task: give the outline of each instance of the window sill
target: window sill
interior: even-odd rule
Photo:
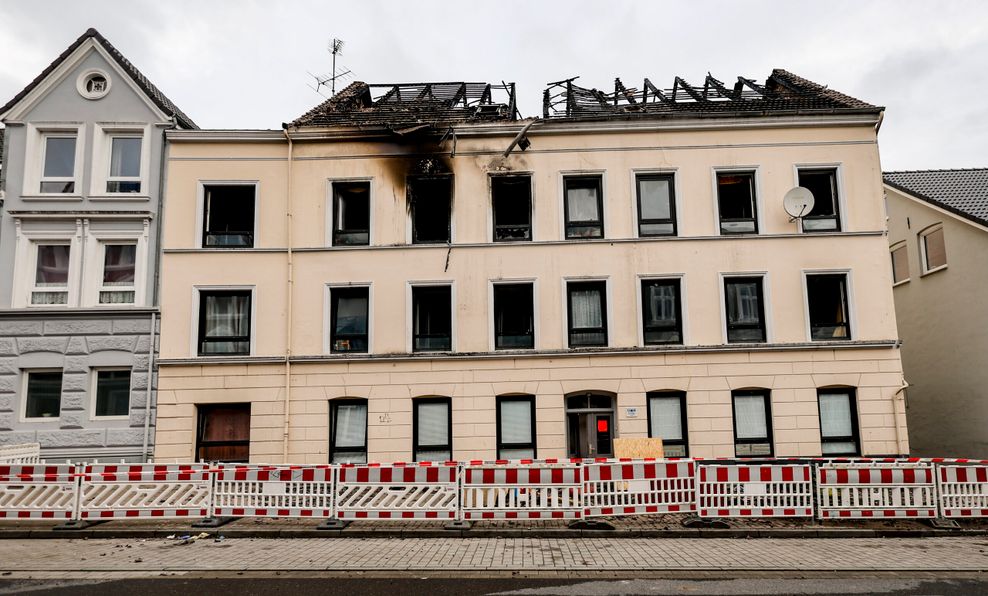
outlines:
[[[128,414],[123,416],[94,416],[90,417],[90,422],[99,422],[122,421],[129,421],[130,417]]]
[[[114,194],[99,194],[89,195],[89,200],[100,201],[114,201],[118,202],[129,201],[148,201],[152,198],[150,195],[139,193],[120,193]]]
[[[925,277],[947,269],[949,265],[945,264],[945,265],[940,266],[923,272],[920,277]]]
[[[39,418],[21,418],[20,421],[22,423],[56,423],[60,422],[60,417],[41,417]]]
[[[900,286],[901,286],[910,282],[910,278],[909,278],[896,282],[894,282],[892,286],[894,288]]]
[[[67,201],[81,201],[85,198],[81,194],[73,193],[50,193],[42,194],[25,194],[18,197],[22,200],[27,201]]]

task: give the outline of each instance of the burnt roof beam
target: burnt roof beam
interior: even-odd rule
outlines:
[[[712,87],[715,91],[717,95],[735,101],[740,99],[740,92],[736,86],[734,91],[728,90],[723,83],[715,78],[708,72],[704,86],[706,95],[707,89]]]
[[[709,100],[704,95],[700,93],[682,78],[677,76],[674,85],[681,87],[691,98],[698,102],[705,102]]]
[[[645,78],[644,83],[645,93],[647,94],[649,91],[663,103],[674,103],[674,101],[664,94],[664,92],[658,88],[647,78]]]

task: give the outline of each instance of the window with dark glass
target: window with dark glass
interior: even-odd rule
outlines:
[[[593,238],[603,238],[604,234],[603,219],[602,176],[566,176],[564,180],[564,192],[565,238],[570,239]]]
[[[799,185],[811,191],[814,199],[814,205],[810,212],[802,216],[802,230],[807,231],[840,231],[840,225],[837,174],[836,169],[830,168],[828,169],[802,169],[798,170]]]
[[[63,376],[61,371],[32,371],[27,373],[25,404],[25,412],[24,417],[28,419],[41,418],[58,418],[60,414],[61,393]]]
[[[672,174],[650,174],[636,176],[638,216],[638,229],[640,237],[655,236],[676,235],[676,219],[674,195],[674,178]]]
[[[141,189],[141,160],[142,140],[141,136],[110,136],[110,158],[109,169],[106,186],[106,193],[139,193]]]
[[[219,248],[232,247],[254,247],[255,212],[255,200],[256,186],[251,184],[233,185],[204,185],[203,247],[215,247]]]
[[[535,401],[535,397],[531,395],[514,395],[510,396],[498,396],[497,401],[497,455],[498,459],[514,460],[519,459],[534,459],[536,454]]]
[[[96,395],[95,416],[128,416],[130,409],[131,370],[98,370],[96,374]]]
[[[196,441],[196,460],[235,463],[245,463],[249,462],[250,442],[250,429],[251,407],[249,403],[235,404],[197,405],[198,419]]]
[[[812,340],[847,340],[851,339],[847,293],[847,276],[843,274],[815,274],[806,276],[808,306]]]
[[[929,272],[947,265],[945,249],[945,243],[943,229],[942,227],[937,227],[929,231],[921,233],[920,238],[922,249],[924,272]]]
[[[645,280],[641,281],[642,299],[643,337],[645,345],[672,344],[683,344],[681,313],[680,286],[680,279],[664,279],[662,280]]]
[[[725,299],[727,315],[727,337],[728,343],[738,343],[761,342],[766,341],[766,329],[764,313],[762,278],[758,277],[733,277],[725,279]]]
[[[750,457],[769,456],[773,455],[771,412],[770,399],[768,390],[737,390],[732,392],[733,414],[734,422],[736,453],[736,457]]]
[[[567,287],[569,347],[579,347],[607,346],[606,289],[606,283],[602,281],[589,281],[587,282],[568,282]]]
[[[648,405],[649,437],[662,439],[663,452],[666,457],[688,457],[688,451],[686,405],[686,393],[677,391],[657,391],[647,393]]]
[[[498,283],[493,286],[495,340],[495,349],[525,349],[534,347],[533,285],[529,283],[505,284]]]
[[[331,327],[330,348],[333,353],[368,352],[368,303],[369,289],[365,287],[350,287],[346,288],[330,288],[330,323]]]
[[[367,434],[368,414],[367,401],[362,399],[335,399],[330,402],[331,431],[330,438],[330,462],[334,464],[343,463],[354,463],[363,464],[367,463]]]
[[[199,355],[248,355],[250,351],[251,317],[251,290],[201,290],[199,310]]]
[[[370,181],[353,181],[351,182],[333,182],[332,186],[333,194],[333,235],[332,242],[334,246],[353,245],[369,245],[370,211]]]
[[[136,244],[105,244],[102,281],[99,293],[99,304],[133,304],[135,300]]]
[[[451,286],[419,286],[412,288],[413,314],[413,351],[448,351],[452,349],[451,334]]]
[[[908,256],[907,246],[905,242],[891,249],[891,255],[893,279],[894,284],[910,280]]]
[[[754,176],[754,172],[736,173],[717,173],[717,183],[720,230],[722,234],[753,234],[758,232]]]
[[[452,460],[451,402],[449,398],[419,398],[414,400],[413,421],[413,455],[414,461],[447,461]]]
[[[858,426],[854,390],[849,388],[819,389],[818,392],[822,454],[826,456],[834,456],[859,455],[859,445]]]
[[[75,135],[61,134],[44,135],[44,148],[42,174],[39,189],[41,193],[53,193],[66,194],[75,192],[75,164],[77,139]]]
[[[439,176],[434,177],[408,178],[408,199],[411,204],[412,232],[412,242],[417,244],[450,243],[451,237],[452,176]]]
[[[495,242],[508,241],[526,241],[532,239],[532,225],[531,176],[492,176],[491,181],[491,188],[493,212],[493,238]]]
[[[71,248],[70,243],[62,244],[41,244],[36,246],[36,268],[34,284],[31,293],[31,305],[64,305],[68,303],[68,282]]]

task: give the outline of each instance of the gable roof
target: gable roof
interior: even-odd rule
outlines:
[[[165,95],[118,50],[94,28],[90,28],[84,33],[54,60],[50,65],[20,92],[0,109],[0,114],[5,113],[30,93],[40,84],[65,60],[88,39],[92,39],[100,44],[122,69],[157,107],[163,111],[166,115],[175,117],[180,127],[188,129],[198,129],[197,125]]]
[[[889,186],[983,226],[988,226],[988,168],[973,169],[922,170],[914,171],[896,171],[883,173],[884,182]]]

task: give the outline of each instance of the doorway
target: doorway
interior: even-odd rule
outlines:
[[[613,396],[588,392],[567,396],[566,401],[567,431],[568,439],[568,458],[600,458],[613,456],[614,416],[614,400]]]

